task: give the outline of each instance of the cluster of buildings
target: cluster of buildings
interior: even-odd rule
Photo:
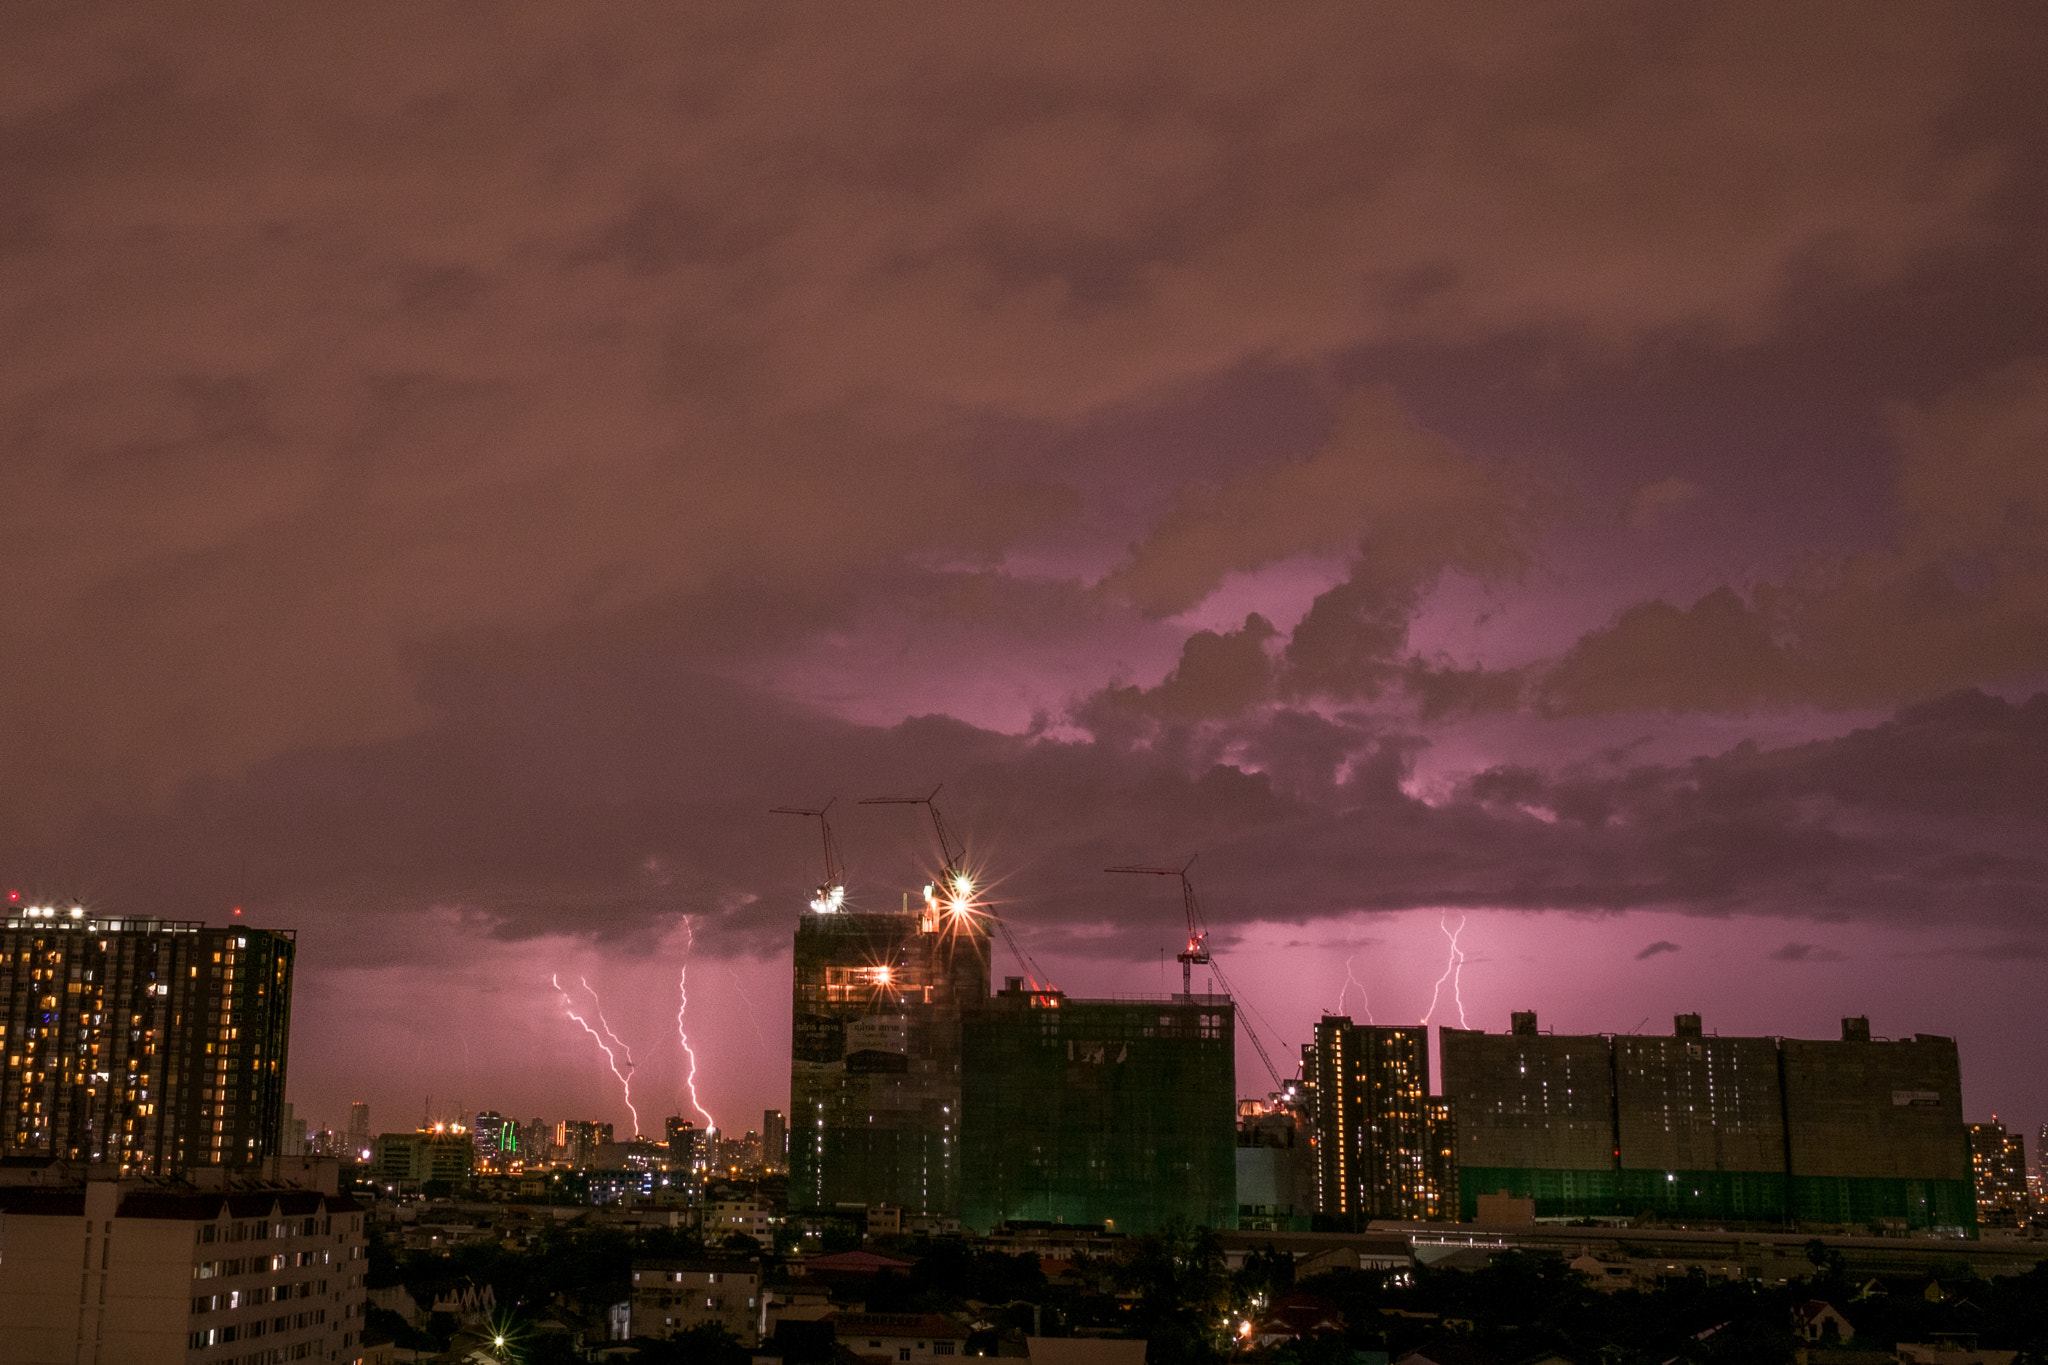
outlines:
[[[1429,1030],[1321,1018],[1296,1078],[1261,1101],[1237,1101],[1235,1002],[1223,993],[1077,999],[1026,973],[992,988],[991,917],[964,880],[899,911],[853,912],[841,895],[819,895],[794,933],[790,1107],[738,1139],[673,1116],[658,1140],[588,1120],[520,1121],[496,1111],[374,1135],[367,1105],[353,1105],[344,1131],[308,1134],[284,1099],[295,942],[289,932],[87,913],[82,907],[16,907],[0,929],[0,1291],[0,1331],[132,1332],[151,1276],[211,1280],[176,1316],[193,1360],[348,1359],[359,1339],[361,1217],[331,1173],[342,1160],[394,1191],[489,1177],[518,1188],[575,1171],[585,1199],[787,1173],[787,1199],[730,1210],[734,1230],[764,1242],[770,1216],[815,1222],[851,1211],[908,1231],[1097,1225],[1110,1234],[1138,1234],[1174,1223],[1287,1232],[1365,1228],[1373,1220],[1455,1224],[1515,1210],[1530,1219],[1950,1235],[2029,1225],[2035,1204],[2019,1134],[1963,1121],[1957,1046],[1945,1037],[1880,1038],[1851,1018],[1837,1040],[1717,1037],[1683,1014],[1669,1036],[1549,1034],[1524,1012],[1501,1034],[1440,1028],[1434,1093]],[[72,1220],[49,1245],[105,1265],[105,1282],[24,1288],[36,1259],[12,1252],[38,1219]],[[266,1243],[256,1252],[200,1254],[221,1241]]]
[[[379,1134],[362,1150],[361,1170],[387,1193],[417,1195],[433,1184],[451,1184],[480,1177],[533,1177],[564,1170],[659,1174],[698,1186],[719,1179],[758,1179],[780,1173],[786,1127],[780,1110],[765,1111],[763,1128],[732,1139],[713,1127],[701,1128],[679,1115],[667,1118],[663,1139],[637,1135],[615,1141],[613,1124],[594,1120],[565,1120],[551,1124],[537,1117],[525,1125],[489,1110],[476,1113],[473,1120],[424,1121],[414,1130]]]
[[[228,1365],[281,1361],[352,1362],[362,1358],[366,1267],[363,1207],[338,1187],[338,1164],[281,1153],[294,943],[291,933],[89,913],[81,906],[15,906],[0,925],[0,1358],[40,1361],[183,1361]]]
[[[1212,1228],[1236,1222],[1234,1004],[1227,995],[1197,994],[1084,1000],[1018,975],[991,993],[991,919],[960,894],[945,900],[930,892],[922,907],[861,914],[822,894],[799,922],[794,942],[789,1179],[791,1211],[886,1205],[931,1225],[986,1229],[1015,1220],[1106,1224],[1132,1232],[1150,1231],[1175,1218]]]
[[[1483,1196],[1525,1202],[1536,1218],[1968,1235],[1979,1226],[2024,1225],[2030,1214],[2019,1138],[1963,1122],[1958,1049],[1948,1037],[1874,1038],[1866,1018],[1845,1019],[1839,1040],[1708,1035],[1698,1014],[1677,1015],[1671,1036],[1548,1034],[1532,1012],[1514,1014],[1508,1033],[1439,1029],[1441,1093],[1431,1093],[1430,1031],[1324,1016],[1302,1054],[1301,1076],[1262,1101],[1236,1101],[1234,1003],[1224,994],[1081,1000],[1016,976],[989,991],[989,919],[970,905],[929,895],[923,908],[859,914],[822,895],[795,932],[789,1171],[791,1209],[883,1204],[984,1232],[1008,1221],[1099,1223],[1138,1233],[1169,1222],[1277,1230],[1364,1226],[1369,1220],[1474,1221]]]

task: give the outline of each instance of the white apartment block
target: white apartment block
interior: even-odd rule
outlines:
[[[181,1362],[185,1365],[280,1365],[291,1362],[349,1365],[360,1360],[367,1270],[363,1209],[353,1199],[313,1189],[273,1185],[208,1192],[160,1181],[93,1180],[70,1185],[0,1188],[0,1365],[127,1365],[131,1362]]]

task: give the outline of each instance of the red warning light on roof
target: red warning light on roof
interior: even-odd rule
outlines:
[[[9,902],[17,902],[20,898],[20,893],[17,891],[9,891]]]
[[[232,911],[233,915],[239,915],[243,912],[240,907],[234,907]]]

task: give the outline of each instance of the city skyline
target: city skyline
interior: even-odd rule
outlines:
[[[2048,404],[2048,21],[2037,7],[1634,13],[1589,5],[1518,14],[1311,9],[1285,27],[1243,10],[749,14],[518,7],[486,41],[452,14],[192,13],[123,5],[0,18],[0,154],[11,190],[0,216],[0,506],[11,549],[0,631],[19,665],[0,678],[0,889],[29,906],[297,932],[289,1101],[335,1129],[353,1100],[409,1117],[423,1098],[624,1123],[667,1116],[788,1109],[790,933],[823,873],[816,833],[769,810],[832,807],[855,909],[913,905],[941,860],[908,814],[857,803],[934,789],[985,893],[1058,986],[1079,998],[1172,991],[1182,932],[1178,888],[1101,870],[1187,861],[1245,1022],[1290,1058],[1323,1014],[1499,1029],[1528,1008],[1560,1031],[1626,1033],[1687,1011],[1725,1035],[1830,1038],[1842,1016],[1958,1040],[1966,1119],[2048,1125],[2048,1020],[2027,1009],[2048,953]],[[1241,1036],[1240,1091],[1269,1088]]]

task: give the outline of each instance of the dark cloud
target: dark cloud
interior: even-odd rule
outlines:
[[[986,14],[680,17],[664,9],[519,10],[482,42],[469,21],[398,6],[340,20],[301,10],[206,18],[130,6],[9,20],[0,146],[9,204],[0,494],[14,560],[0,625],[15,654],[42,662],[9,678],[8,770],[64,775],[37,792],[11,788],[15,819],[47,820],[96,799],[162,798],[194,774],[231,775],[298,746],[361,744],[420,726],[407,653],[453,630],[542,628],[743,576],[808,592],[903,558],[992,560],[1075,508],[1060,486],[1019,487],[973,436],[992,420],[1058,425],[1200,389],[1251,364],[1311,371],[1361,347],[1408,339],[1463,346],[1543,330],[1620,348],[1675,332],[1750,338],[1774,329],[1807,261],[1867,289],[1982,231],[2020,157],[2006,126],[1975,111],[2022,43],[1942,12],[1817,11],[1795,26],[1733,11],[1640,18],[1593,4],[1567,22],[1456,12],[1367,17],[1339,6],[1281,27],[1221,7],[1157,17],[1076,11],[1051,24]],[[1414,425],[1370,389],[1332,417],[1341,438],[1322,455],[1229,470],[1207,496],[1158,467],[1127,472],[1170,504],[1114,582],[1150,610],[1173,610],[1234,569],[1366,534],[1373,582],[1398,590],[1423,562],[1498,562],[1484,476],[1448,460],[1418,485]],[[1306,684],[1364,686],[1305,637]]]
[[[843,721],[698,669],[687,630],[660,631],[638,614],[609,628],[453,639],[427,656],[419,705],[434,718],[414,734],[366,745],[302,750],[260,765],[244,778],[189,785],[171,807],[111,806],[15,864],[33,883],[96,886],[114,904],[193,914],[242,893],[280,918],[319,922],[345,914],[370,949],[372,921],[439,905],[502,938],[567,932],[611,941],[659,934],[689,912],[712,952],[772,949],[815,872],[803,832],[764,815],[770,805],[946,786],[949,811],[1028,935],[1066,924],[1117,923],[1130,896],[1096,869],[1201,853],[1205,901],[1221,932],[1252,918],[1306,922],[1360,911],[1446,906],[1617,911],[1631,908],[2011,925],[2048,910],[2048,864],[2036,844],[2043,797],[2036,779],[2048,750],[2048,694],[2021,705],[1975,694],[1930,704],[1844,738],[1770,750],[1749,745],[1680,765],[1621,762],[1487,768],[1432,802],[1407,789],[1423,738],[1373,717],[1272,708],[1230,721],[1163,716],[1070,738],[999,734],[934,714],[883,727]],[[843,834],[858,896],[893,901],[930,860],[920,828],[887,809],[848,807]]]
[[[1111,687],[1082,711],[1081,719],[1099,724],[1107,722],[1109,711],[1126,710],[1180,722],[1235,716],[1267,699],[1274,668],[1265,647],[1276,633],[1270,622],[1253,612],[1238,630],[1227,632],[1197,631],[1184,642],[1178,664],[1158,686],[1146,690],[1128,686]]]
[[[1681,945],[1667,940],[1658,940],[1646,946],[1635,955],[1638,961],[1646,960],[1655,956],[1682,951]]]
[[[1101,588],[1159,616],[1182,611],[1205,599],[1230,571],[1250,571],[1297,554],[1360,550],[1350,578],[1359,586],[1410,595],[1448,567],[1492,575],[1518,567],[1524,554],[1512,481],[1417,425],[1392,392],[1384,387],[1352,392],[1340,403],[1330,441],[1307,458],[1260,468],[1221,487],[1189,489]]]
[[[1785,944],[1768,955],[1772,961],[1796,963],[1831,963],[1845,960],[1846,955],[1838,950],[1807,943],[1792,941]]]
[[[2048,428],[2048,362],[2034,357],[1955,389],[1923,407],[1900,406],[1893,419],[1901,454],[1894,487],[1902,530],[1893,548],[1809,564],[1788,580],[1760,585],[1746,597],[1722,586],[1683,609],[1658,600],[1630,607],[1609,627],[1584,636],[1544,677],[1538,694],[1552,711],[1569,714],[1651,709],[1738,712],[1811,703],[1836,708],[1919,700],[1960,686],[2030,682],[2048,674]]]

